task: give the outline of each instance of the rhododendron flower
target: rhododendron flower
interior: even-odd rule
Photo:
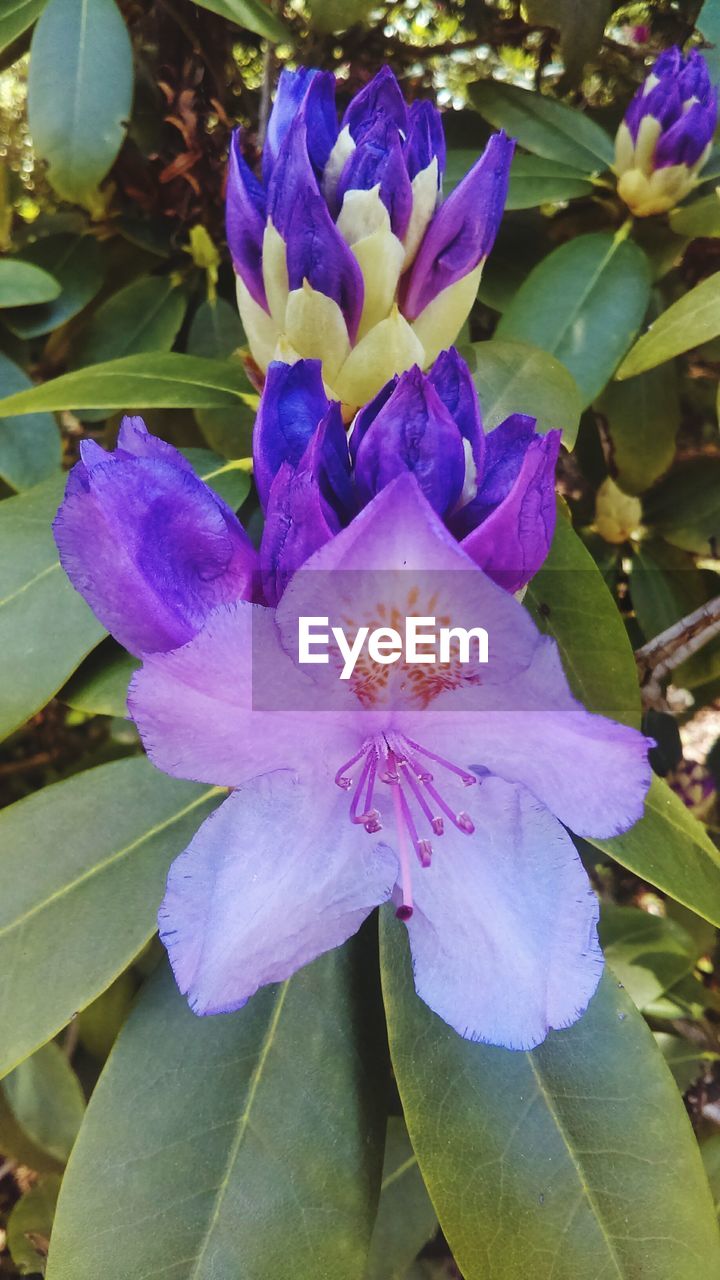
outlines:
[[[244,160],[240,132],[233,137],[228,174],[227,233],[237,278],[238,304],[253,356],[263,373],[273,359],[322,358],[324,378],[333,395],[352,409],[370,400],[393,375],[417,364],[424,368],[457,337],[475,299],[483,264],[494,242],[505,203],[513,144],[503,133],[493,135],[483,155],[445,202],[440,196],[446,157],[441,115],[429,101],[418,101],[407,107],[394,74],[387,66],[352,100],[338,126],[334,75],[311,70],[283,71],[264,144],[261,181]]]
[[[707,66],[701,54],[693,49],[685,58],[679,48],[673,47],[659,56],[645,82],[636,93],[617,132],[615,169],[619,194],[635,215],[644,216],[664,212],[674,207],[697,185],[699,173],[708,158],[717,121],[717,90],[712,86]]]
[[[58,536],[71,574],[79,567],[68,547],[87,519],[86,541],[108,532],[98,514],[103,485],[118,486],[110,505],[114,518],[127,500],[130,535],[90,583],[82,561],[79,580],[98,613],[118,635],[137,635],[141,610],[148,651],[131,687],[128,704],[152,761],[174,775],[234,788],[173,865],[160,915],[161,932],[179,985],[198,1014],[237,1010],[262,985],[283,979],[350,936],[374,907],[390,900],[409,931],[417,993],[460,1034],[513,1048],[528,1048],[581,1015],[596,987],[603,963],[596,936],[597,903],[565,826],[584,836],[608,837],[625,830],[641,815],[649,777],[646,740],[634,730],[586,712],[571,696],[553,640],[541,635],[523,607],[476,566],[450,533],[408,470],[389,482],[291,581],[276,609],[246,600],[223,531],[217,526],[221,555],[208,554],[207,527],[215,497],[188,501],[181,523],[143,517],[137,454],[98,463],[70,480],[70,495],[58,519]],[[323,616],[350,629],[427,613],[451,626],[481,623],[490,637],[488,665],[452,657],[442,664],[357,662],[350,681],[339,680],[337,663],[303,667],[297,659],[300,616]],[[198,630],[190,640],[166,651],[168,616]],[[210,567],[220,604],[203,596],[203,566]],[[138,528],[152,532],[139,559],[135,554]],[[141,449],[154,449],[140,432]]]
[[[516,591],[525,585],[546,559],[555,525],[554,474],[561,432],[537,435],[535,419],[515,413],[485,436],[473,380],[467,365],[454,349],[441,353],[428,375],[416,367],[391,380],[371,402],[357,413],[347,440],[339,405],[326,398],[319,361],[306,360],[290,365],[274,362],[269,368],[254,435],[254,475],[267,518],[261,548],[261,563],[266,598],[275,600],[296,568],[344,525],[391,480],[403,471],[412,471],[429,502],[472,559],[507,590]]]

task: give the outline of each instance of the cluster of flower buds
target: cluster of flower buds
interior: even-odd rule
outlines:
[[[386,66],[350,103],[338,126],[333,74],[303,69],[283,72],[268,126],[262,158],[262,181],[244,160],[240,132],[232,141],[227,190],[227,233],[237,279],[238,305],[254,360],[263,374],[273,359],[321,358],[325,384],[350,413],[370,400],[391,377],[416,365],[425,369],[457,336],[475,300],[483,264],[494,242],[503,210],[514,143],[501,133],[493,136],[481,158],[444,202],[441,198],[446,149],[440,113],[430,101],[415,101],[408,109],[394,74]]]
[[[717,121],[717,92],[711,83],[706,63],[699,52],[691,51],[685,58],[679,48],[674,47],[659,55],[649,76],[635,95],[617,131],[615,168],[620,196],[636,216],[645,216],[664,212],[672,208],[692,190],[708,157]]]
[[[515,413],[485,436],[476,392],[469,368],[454,349],[442,352],[427,375],[416,366],[393,379],[357,414],[347,437],[339,404],[326,398],[320,361],[302,360],[292,365],[276,362],[269,367],[254,437],[254,474],[266,519],[260,554],[265,599],[276,601],[293,572],[401,473],[412,472],[426,498],[471,560],[508,591],[520,591],[546,559],[555,524],[554,472],[560,441],[560,431],[537,435],[535,419]]]

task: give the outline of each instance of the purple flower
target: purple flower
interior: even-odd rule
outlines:
[[[233,512],[196,474],[188,461],[172,446],[148,433],[142,419],[125,417],[120,428],[117,448],[108,454],[90,439],[81,444],[81,461],[70,471],[64,500],[53,527],[63,569],[107,629],[132,653],[138,654],[174,648],[185,643],[202,627],[209,612],[219,605],[252,597],[258,566],[256,553]]]
[[[701,54],[693,49],[685,58],[678,47],[673,47],[659,56],[645,82],[636,93],[617,132],[615,169],[619,194],[635,215],[644,216],[667,211],[683,199],[697,183],[699,173],[708,158],[717,121],[717,90],[712,86],[707,66]]]
[[[538,436],[534,419],[514,414],[485,437],[476,393],[469,368],[454,349],[442,353],[426,375],[417,366],[390,381],[354,418],[348,444],[339,407],[325,396],[320,361],[302,360],[292,365],[275,362],[269,367],[254,436],[254,472],[266,520],[260,555],[266,599],[276,600],[297,568],[400,474],[411,471],[428,501],[474,562],[506,589],[515,592],[525,585],[545,560],[555,526],[554,473],[561,435],[557,430]]]
[[[237,1010],[263,985],[281,980],[353,934],[375,906],[391,900],[408,927],[416,989],[424,1001],[463,1036],[520,1049],[540,1043],[549,1029],[569,1026],[582,1014],[596,987],[603,964],[596,937],[597,903],[565,826],[583,836],[610,837],[640,818],[649,779],[646,741],[637,731],[586,712],[571,696],[553,640],[540,635],[523,607],[472,563],[423,494],[414,475],[405,470],[378,493],[354,520],[318,550],[291,582],[276,610],[241,600],[212,610],[199,634],[175,651],[148,655],[130,690],[130,709],[154,764],[171,774],[234,789],[172,866],[159,923],[179,986],[198,1015]],[[299,619],[323,617],[357,637],[361,627],[427,615],[460,625],[481,622],[489,637],[489,664],[461,660],[455,649],[439,664],[361,660],[347,681],[339,679],[334,649],[326,666],[298,662]]]
[[[446,201],[440,201],[446,150],[440,113],[428,100],[406,105],[394,73],[386,66],[351,102],[338,125],[333,74],[306,69],[282,72],[264,146],[261,181],[243,159],[240,132],[233,137],[228,168],[227,232],[238,283],[238,303],[254,359],[264,373],[273,359],[321,358],[325,382],[349,412],[368,401],[394,375],[417,364],[424,368],[456,337],[474,301],[483,264],[492,247],[504,208],[513,144],[502,132],[493,136],[481,158]]]

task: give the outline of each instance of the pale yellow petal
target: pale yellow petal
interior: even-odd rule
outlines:
[[[412,328],[424,348],[427,368],[440,352],[453,344],[470,312],[476,297],[484,263],[484,258],[476,268],[433,298],[413,323]]]
[[[330,201],[334,195],[343,169],[347,160],[354,150],[356,145],[351,135],[349,126],[345,126],[341,131],[332,149],[324,170],[322,182],[323,194]]]
[[[619,176],[634,166],[634,146],[629,128],[623,120],[617,131],[615,139],[615,157],[614,172]]]
[[[666,212],[680,202],[696,185],[694,174],[684,165],[662,167],[648,177],[637,169],[630,170],[621,176],[618,182],[618,193],[635,216],[642,217]]]
[[[349,246],[379,230],[390,230],[390,215],[380,196],[380,184],[369,190],[350,190],[346,192],[337,222],[337,228]]]
[[[423,366],[426,362],[423,347],[411,327],[395,306],[388,317],[372,328],[351,352],[337,377],[331,379],[335,391],[346,406],[359,406],[369,401],[394,374],[403,372],[416,364]]]
[[[289,290],[286,248],[285,243],[269,218],[265,229],[263,238],[262,261],[263,279],[270,312],[278,327],[283,328]]]
[[[313,289],[308,282],[304,280],[302,288],[290,291],[286,311],[285,336],[302,358],[315,358],[323,360],[323,373],[326,380],[332,382],[349,354],[350,346],[347,329],[341,309],[333,299]]]
[[[413,203],[411,217],[404,240],[405,250],[405,267],[407,268],[413,261],[437,206],[438,198],[438,159],[434,156],[429,166],[417,174],[412,181]]]
[[[273,357],[279,331],[272,317],[253,299],[239,275],[236,279],[238,308],[252,356],[264,373]]]
[[[395,300],[397,288],[405,257],[405,251],[401,242],[391,231],[388,220],[387,228],[381,228],[353,245],[352,251],[362,271],[364,282],[364,302],[358,333],[358,340],[362,339],[369,330],[387,317]]]
[[[645,116],[641,121],[635,143],[633,166],[649,176],[653,170],[654,155],[661,132],[660,122],[652,116]]]

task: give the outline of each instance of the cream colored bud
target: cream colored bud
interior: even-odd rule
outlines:
[[[597,490],[594,528],[605,541],[614,544],[621,544],[638,535],[642,529],[642,505],[639,498],[623,493],[609,476]]]

